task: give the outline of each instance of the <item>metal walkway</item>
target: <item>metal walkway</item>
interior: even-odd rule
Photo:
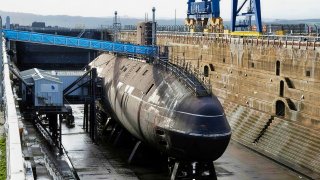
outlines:
[[[17,41],[35,43],[40,44],[60,46],[77,48],[97,50],[100,51],[107,51],[116,53],[129,54],[141,55],[145,56],[154,57],[157,53],[159,47],[153,46],[145,46],[139,45],[127,44],[116,42],[103,41],[99,40],[90,39],[73,37],[57,35],[48,34],[32,32],[4,29],[3,31],[6,39],[13,41]]]

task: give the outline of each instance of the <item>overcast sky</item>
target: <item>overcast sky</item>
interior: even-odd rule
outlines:
[[[144,18],[146,12],[148,12],[151,18],[151,9],[154,5],[157,9],[157,18],[174,18],[174,12],[176,8],[178,18],[186,18],[187,0],[110,0],[1,0],[0,10],[15,12],[22,12],[46,15],[69,15],[76,16],[101,17],[112,16],[114,11],[117,10],[120,16],[126,16]],[[316,18],[320,18],[320,0],[261,0],[262,6],[262,18],[285,19],[295,19]],[[225,19],[230,19],[231,4],[231,0],[221,0],[221,16]]]

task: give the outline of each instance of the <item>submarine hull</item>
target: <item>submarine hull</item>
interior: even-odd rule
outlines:
[[[195,161],[208,161],[218,159],[223,153],[227,147],[231,136],[231,130],[220,103],[216,97],[211,95],[203,96],[196,96],[193,90],[185,85],[176,74],[169,71],[164,66],[157,64],[151,64],[107,54],[103,54],[89,64],[91,68],[97,68],[98,76],[102,78],[104,83],[103,88],[103,97],[101,103],[104,109],[110,112],[122,125],[126,129],[137,138],[165,153],[169,156],[177,159]]]

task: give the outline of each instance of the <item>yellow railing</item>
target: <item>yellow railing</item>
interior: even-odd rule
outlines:
[[[233,31],[235,32],[231,32],[230,35],[235,36],[251,36],[258,37],[263,35],[262,33],[254,31]]]

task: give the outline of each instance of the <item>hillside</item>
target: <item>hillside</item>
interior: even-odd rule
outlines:
[[[113,22],[113,17],[92,17],[70,16],[62,15],[50,16],[52,15],[48,16],[39,15],[28,13],[20,13],[0,11],[0,14],[4,21],[6,16],[10,16],[12,24],[13,23],[23,25],[30,25],[35,21],[46,22],[47,27],[48,26],[53,26],[70,27],[81,26],[85,25],[86,28],[94,28],[101,27],[101,25],[111,25]],[[127,17],[120,17],[120,21],[122,25],[131,25],[136,24],[139,22],[144,21],[144,19],[131,18]],[[170,19],[159,19],[158,22],[161,25],[174,25],[174,20]],[[182,19],[177,19],[177,24],[182,25],[185,21]]]
[[[12,12],[0,11],[0,14],[4,20],[6,16],[11,16],[11,22],[22,25],[31,25],[31,23],[35,21],[46,22],[46,26],[53,26],[70,27],[70,28],[78,26],[84,26],[87,28],[96,28],[107,25],[111,25],[113,22],[113,17],[84,17],[78,16],[56,15],[51,15],[47,16],[34,14],[30,13],[20,13]],[[314,19],[296,20],[268,19],[264,19],[264,23],[268,24],[272,23],[281,24],[300,24],[298,23],[316,24],[320,25],[320,19]],[[120,21],[122,25],[131,25],[136,24],[139,22],[144,21],[144,19],[140,19],[127,17],[120,17]],[[159,25],[174,25],[175,22],[174,19],[158,19],[157,21]],[[183,25],[185,19],[177,19],[177,25]],[[230,25],[230,21],[225,20],[225,25]]]

